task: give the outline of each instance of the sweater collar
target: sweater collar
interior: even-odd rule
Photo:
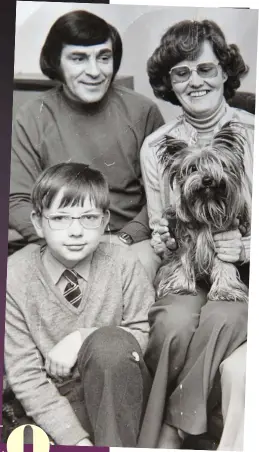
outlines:
[[[214,113],[209,116],[205,118],[197,118],[190,115],[189,113],[185,112],[184,113],[185,120],[193,127],[197,130],[198,133],[204,133],[213,131],[218,124],[226,113],[227,109],[227,104],[224,98],[218,108]]]
[[[42,254],[42,262],[45,269],[55,285],[58,283],[63,274],[66,269],[66,267],[53,256],[48,247],[46,247]],[[78,275],[86,281],[88,281],[89,278],[90,266],[92,258],[92,254],[86,257],[83,261],[79,262],[73,269]]]
[[[65,91],[63,86],[61,83],[58,89],[60,96],[65,104],[75,111],[81,113],[94,115],[103,110],[106,106],[110,98],[111,94],[113,90],[113,86],[111,85],[108,90],[100,101],[95,103],[88,103],[90,104],[80,102],[69,97]]]

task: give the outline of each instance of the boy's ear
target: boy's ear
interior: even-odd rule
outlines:
[[[44,238],[44,236],[42,228],[42,217],[40,216],[33,210],[31,213],[30,218],[36,232],[39,238]]]
[[[104,218],[103,222],[104,232],[106,228],[109,223],[110,219],[110,211],[108,210],[106,210],[104,214]]]

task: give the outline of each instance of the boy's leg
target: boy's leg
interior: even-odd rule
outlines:
[[[141,421],[151,385],[151,378],[143,360],[142,352],[138,343],[132,334],[118,327],[102,327],[92,334],[84,341],[78,356],[78,366],[83,387],[85,406],[87,410],[93,433],[94,446],[136,447]]]
[[[243,450],[244,419],[245,399],[245,385],[246,363],[246,347],[247,343],[245,342],[232,353],[220,366],[221,379],[222,397],[222,412],[224,424],[224,427],[218,450],[239,451]]]

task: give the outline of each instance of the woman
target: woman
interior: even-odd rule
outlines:
[[[163,36],[159,46],[148,61],[148,74],[151,85],[156,96],[171,103],[182,107],[182,114],[162,127],[145,140],[141,153],[142,174],[146,190],[149,219],[153,235],[152,241],[155,251],[163,256],[167,248],[173,248],[174,244],[168,233],[167,223],[162,217],[166,208],[175,203],[175,192],[170,189],[157,155],[160,140],[166,135],[200,146],[209,143],[224,124],[231,120],[240,122],[245,132],[246,145],[244,158],[247,202],[251,207],[252,183],[252,159],[254,120],[253,115],[229,107],[226,101],[234,95],[235,91],[240,85],[240,78],[246,74],[248,70],[236,45],[228,45],[220,28],[213,21],[205,20],[201,22],[193,21],[184,21],[172,26]],[[158,300],[150,312],[151,336],[145,360],[155,377],[139,441],[139,447],[179,448],[186,434],[198,435],[207,431],[207,402],[215,377],[220,365],[236,349],[247,340],[247,306],[241,303],[217,301],[207,301],[206,288],[200,288],[197,295],[183,295],[169,294]],[[241,232],[237,229],[214,235],[215,249],[220,260],[237,264],[249,262],[250,237],[241,237]]]

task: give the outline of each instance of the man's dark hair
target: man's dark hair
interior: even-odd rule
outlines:
[[[84,10],[76,10],[66,14],[57,19],[50,29],[41,51],[40,60],[40,68],[44,75],[51,79],[63,81],[63,77],[60,68],[60,59],[62,50],[65,45],[72,45],[89,46],[102,44],[111,38],[113,55],[113,80],[120,66],[122,55],[122,43],[121,38],[117,29],[98,16]]]

